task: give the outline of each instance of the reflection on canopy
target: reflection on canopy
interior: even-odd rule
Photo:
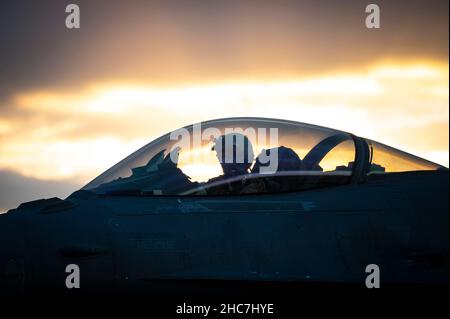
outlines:
[[[371,150],[371,165],[368,174],[398,172],[414,171],[433,170],[439,170],[442,166],[402,151],[377,142],[367,139],[367,141]]]

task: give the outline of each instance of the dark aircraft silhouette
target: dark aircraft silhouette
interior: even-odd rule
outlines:
[[[367,264],[379,265],[381,283],[420,283],[435,284],[448,283],[448,168],[379,143],[336,130],[291,121],[256,118],[232,118],[198,123],[165,135],[148,144],[126,158],[65,199],[51,198],[24,203],[0,216],[0,293],[5,294],[31,294],[43,292],[66,292],[66,265],[75,264],[80,268],[80,289],[72,289],[85,293],[139,292],[169,295],[211,283],[205,291],[212,291],[222,284],[232,283],[231,287],[260,282],[279,283],[352,283],[364,286]],[[234,169],[241,152],[246,153],[239,171]]]

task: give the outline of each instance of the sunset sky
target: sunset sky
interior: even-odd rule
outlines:
[[[331,127],[373,139],[447,166],[449,162],[449,118],[448,1],[403,0],[393,1],[330,0],[326,1],[206,1],[202,0],[164,1],[33,1],[1,0],[0,9],[0,212],[16,206],[21,202],[42,197],[66,196],[136,149],[168,131],[199,121],[224,117],[249,116],[281,118]],[[81,8],[81,28],[70,30],[65,27],[65,5],[76,2]],[[368,3],[377,3],[381,9],[381,29],[367,29],[365,8]]]

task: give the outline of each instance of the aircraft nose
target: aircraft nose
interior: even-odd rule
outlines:
[[[19,226],[20,220],[18,220],[16,216],[5,214],[0,216],[0,296],[12,296],[23,295],[24,291],[25,274],[24,251],[24,237],[20,227]]]

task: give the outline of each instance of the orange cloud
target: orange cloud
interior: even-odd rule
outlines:
[[[337,128],[389,144],[448,166],[448,91],[443,90],[449,86],[448,65],[421,61],[412,64],[385,62],[360,72],[351,71],[306,78],[290,78],[267,81],[261,80],[206,83],[160,87],[144,83],[119,83],[97,82],[84,89],[61,91],[22,92],[14,97],[11,107],[27,115],[6,116],[0,117],[0,168],[12,170],[32,177],[57,179],[68,178],[87,181],[138,147],[166,132],[188,124],[213,118],[236,116],[254,116],[283,118]]]

